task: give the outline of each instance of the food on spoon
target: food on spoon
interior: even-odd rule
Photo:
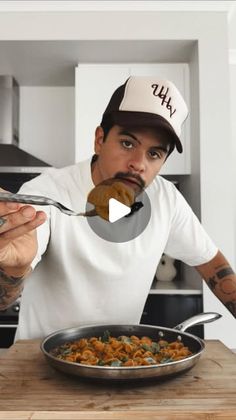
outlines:
[[[105,220],[109,221],[109,199],[113,198],[125,205],[131,207],[135,200],[135,194],[134,190],[126,185],[122,182],[114,179],[110,179],[101,183],[91,190],[88,196],[87,201],[94,205],[94,209],[84,214],[86,216],[91,216],[98,215]]]
[[[162,339],[158,341],[154,341],[148,337],[127,336],[111,337],[109,331],[104,331],[103,337],[96,337],[84,338],[74,341],[65,343],[51,350],[50,354],[57,358],[70,362],[79,363],[84,365],[105,366],[119,367],[132,366],[158,365],[183,359],[192,355],[192,352],[180,341],[168,342]]]

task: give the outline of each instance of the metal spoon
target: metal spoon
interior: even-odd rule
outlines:
[[[83,213],[78,213],[66,207],[62,204],[50,198],[44,196],[32,195],[23,194],[5,193],[0,192],[0,201],[5,202],[13,202],[26,204],[41,205],[51,205],[56,207],[62,212],[70,216],[96,216],[97,214],[95,209],[92,209],[91,211]]]

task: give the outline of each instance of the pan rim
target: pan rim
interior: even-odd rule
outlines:
[[[58,330],[46,336],[42,341],[40,345],[41,350],[46,357],[52,361],[54,361],[66,366],[74,366],[94,371],[94,370],[119,371],[129,371],[153,369],[159,369],[165,366],[175,366],[182,363],[187,360],[190,361],[194,359],[199,357],[205,349],[205,345],[204,340],[192,334],[173,328],[152,325],[146,324],[129,324],[89,324],[77,327],[73,327],[65,328]],[[89,328],[97,328],[102,327],[100,328],[106,327],[111,329],[115,327],[142,327],[149,328],[153,330],[164,331],[175,333],[189,337],[197,342],[201,346],[198,352],[179,360],[157,364],[136,366],[106,366],[88,365],[75,362],[72,362],[57,358],[48,352],[45,348],[45,346],[50,339],[55,337],[66,332],[69,333],[73,333],[73,331],[81,330]]]

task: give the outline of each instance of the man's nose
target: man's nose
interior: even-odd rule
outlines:
[[[141,173],[145,171],[145,157],[144,153],[137,151],[136,151],[129,160],[128,165],[128,169],[131,171],[137,172]]]

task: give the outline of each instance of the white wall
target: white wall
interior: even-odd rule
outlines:
[[[230,93],[231,115],[231,128],[232,142],[233,162],[233,183],[232,194],[234,210],[234,225],[235,245],[236,243],[236,50],[234,50],[234,56],[230,62]],[[235,268],[236,266],[236,245],[235,247]]]
[[[75,159],[74,122],[74,87],[50,87],[22,86],[20,89],[20,147],[24,150],[34,155],[55,167],[62,167],[68,165],[73,164]]]
[[[199,47],[199,60],[200,134],[200,174],[202,222],[209,234],[229,261],[234,267],[235,255],[235,240],[233,232],[234,226],[234,214],[232,193],[233,187],[233,177],[232,168],[233,164],[230,122],[230,93],[229,76],[227,20],[222,19],[220,23],[212,20],[205,42],[208,43],[208,48],[202,48],[200,40]],[[236,348],[236,321],[204,283],[204,311],[217,311],[223,315],[222,319],[213,324],[206,324],[205,331],[207,338],[218,338],[230,347]]]

